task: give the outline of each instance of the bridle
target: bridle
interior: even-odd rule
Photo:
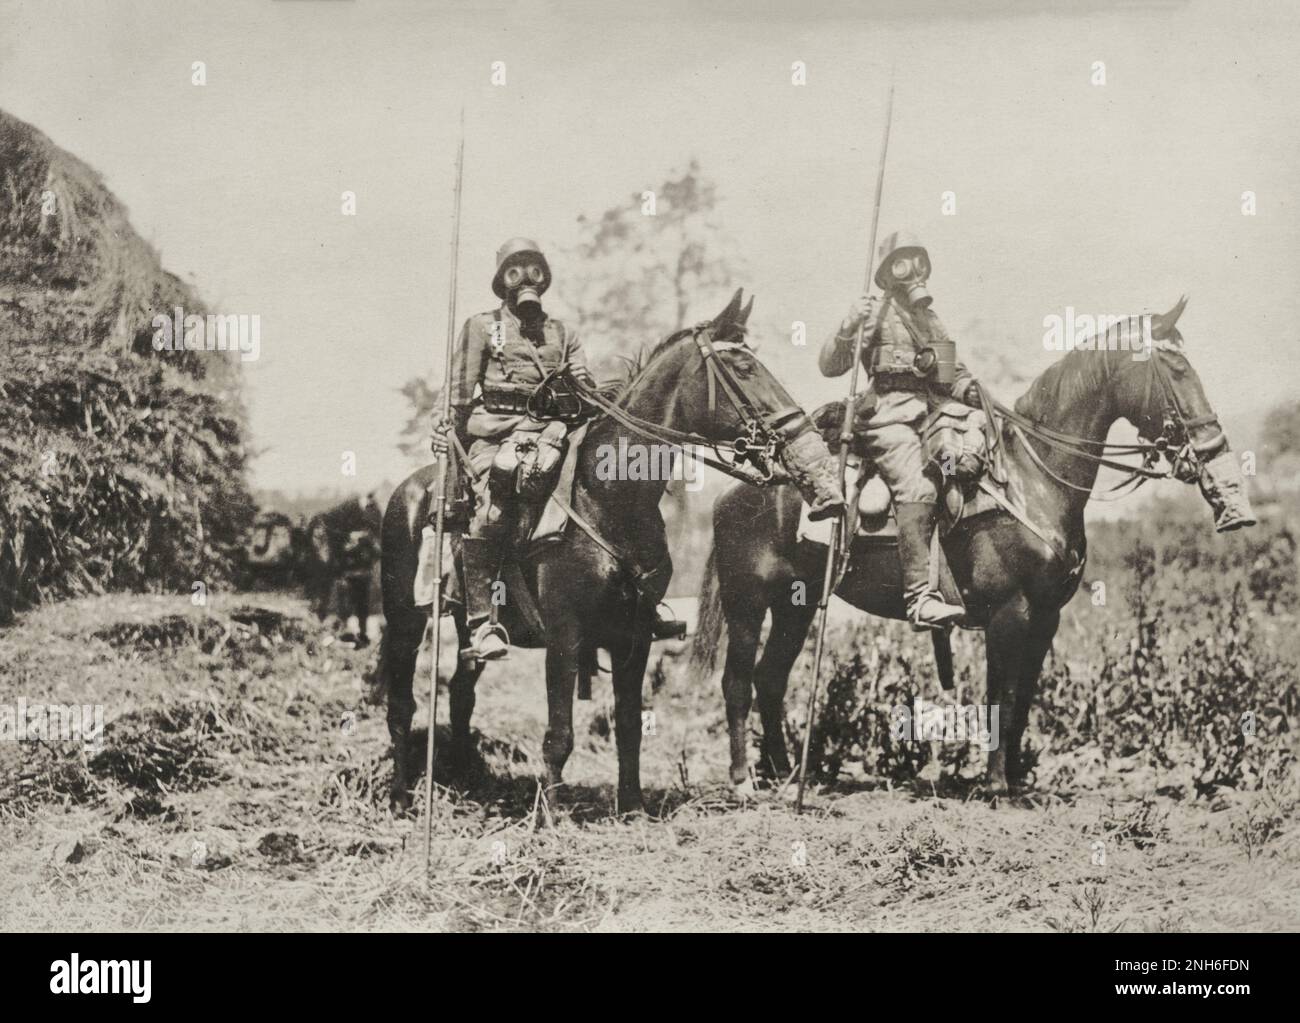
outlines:
[[[1149,441],[1143,428],[1149,424],[1137,423],[1140,438],[1136,444],[1115,444],[1080,437],[1052,429],[997,402],[992,405],[1008,422],[1035,464],[1048,476],[1069,489],[1090,494],[1095,500],[1114,500],[1132,493],[1148,480],[1173,478],[1190,484],[1201,477],[1205,462],[1224,447],[1227,440],[1215,412],[1190,418],[1183,412],[1160,356],[1161,351],[1185,355],[1175,330],[1170,338],[1152,341],[1148,360],[1151,370],[1147,377],[1142,410],[1150,409],[1153,388],[1158,384],[1162,393],[1161,432]],[[1128,474],[1121,481],[1101,494],[1065,479],[1048,467],[1031,442],[1030,438],[1071,455]],[[1217,426],[1215,435],[1199,443],[1192,440],[1192,430],[1209,425]],[[1110,456],[1140,454],[1143,460],[1138,465],[1117,461]],[[1156,468],[1161,457],[1167,462],[1164,468]]]
[[[637,417],[593,388],[567,374],[567,380],[583,399],[631,431],[650,440],[691,451],[692,457],[743,482],[761,486],[783,481],[778,462],[791,425],[806,414],[798,406],[792,405],[771,413],[764,413],[756,407],[721,357],[719,352],[746,348],[743,340],[719,341],[715,339],[713,325],[707,321],[695,325],[689,332],[699,352],[708,380],[709,415],[712,421],[717,415],[717,390],[721,390],[740,419],[741,433],[732,441],[712,440],[692,431],[682,431]],[[730,325],[729,331],[744,332],[744,326]],[[711,450],[714,456],[699,453],[699,448]]]

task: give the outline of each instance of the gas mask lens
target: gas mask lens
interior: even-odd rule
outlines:
[[[541,268],[535,264],[515,265],[508,268],[504,275],[503,279],[507,288],[512,289],[516,288],[527,282],[536,285],[542,284],[544,278],[544,274]]]

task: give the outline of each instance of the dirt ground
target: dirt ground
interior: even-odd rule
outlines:
[[[643,779],[651,815],[627,821],[611,817],[616,772],[608,679],[576,710],[578,742],[562,790],[547,800],[537,785],[546,710],[540,654],[523,651],[488,669],[480,683],[476,718],[484,760],[466,792],[440,788],[434,812],[433,877],[422,876],[422,821],[392,816],[387,805],[392,766],[384,714],[363,678],[372,656],[334,642],[292,597],[240,594],[194,608],[187,597],[105,597],[47,605],[0,633],[0,703],[102,703],[108,725],[102,750],[71,742],[0,742],[0,928],[7,930],[426,930],[430,929],[1031,931],[1290,930],[1300,929],[1300,828],[1292,815],[1274,816],[1263,794],[1228,792],[1190,801],[1161,795],[1155,779],[1138,767],[1079,753],[1066,773],[1045,762],[1039,774],[1072,778],[1071,787],[993,803],[928,777],[901,789],[864,776],[813,793],[801,818],[779,797],[741,804],[726,783],[726,723],[716,680],[694,680],[670,649],[646,680],[645,701],[656,722],[643,741]],[[791,714],[803,705],[804,664],[790,693]],[[411,755],[423,761],[423,729]]]

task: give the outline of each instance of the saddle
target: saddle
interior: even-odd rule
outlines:
[[[955,401],[949,401],[934,409],[923,422],[920,430],[926,471],[937,482],[943,503],[951,521],[961,518],[968,504],[981,501],[979,485],[990,465],[993,442],[990,432],[993,428],[984,412]],[[853,437],[849,443],[850,489],[858,495],[856,506],[859,532],[877,533],[885,529],[892,533],[892,499],[869,452],[865,436],[868,423],[875,410],[874,402],[863,402],[854,409]],[[821,406],[813,413],[812,420],[830,450],[835,451],[840,447],[845,403],[836,401]]]

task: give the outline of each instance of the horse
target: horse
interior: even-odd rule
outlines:
[[[1038,377],[1011,410],[997,406],[1008,426],[1000,444],[1010,491],[1021,495],[1021,518],[1002,508],[955,522],[941,543],[968,615],[958,625],[986,630],[987,704],[999,707],[998,743],[988,756],[984,785],[989,796],[1004,795],[1028,775],[1020,752],[1032,693],[1059,623],[1059,611],[1075,594],[1087,554],[1083,515],[1101,465],[1131,469],[1134,489],[1148,478],[1176,478],[1185,483],[1198,482],[1222,532],[1255,523],[1239,469],[1175,325],[1187,301],[1184,296],[1168,313],[1129,318],[1109,327],[1092,348],[1076,347]],[[752,789],[746,758],[746,722],[755,690],[761,719],[760,774],[791,777],[783,726],[788,679],[817,611],[816,603],[792,603],[792,585],[801,581],[809,592],[821,593],[828,547],[797,537],[801,497],[787,486],[761,491],[730,487],[714,503],[714,544],[706,565],[691,661],[711,674],[724,618],[729,635],[722,683],[729,731],[731,782],[745,795]],[[856,608],[881,617],[905,619],[896,546],[854,545],[835,594]],[[951,648],[944,632],[935,634],[936,660],[946,688],[951,685]],[[1138,428],[1138,444],[1107,445],[1108,430],[1121,418]],[[1144,455],[1143,465],[1132,467],[1106,457],[1111,450]],[[761,626],[769,610],[773,622],[757,668],[754,663]],[[1162,455],[1168,470],[1152,469]]]
[[[370,596],[374,566],[380,555],[381,513],[373,493],[357,498],[350,498],[311,518],[307,526],[306,556],[303,561],[303,579],[305,592],[318,618],[325,622],[337,606],[344,628],[352,614],[358,618],[357,648],[367,646],[366,625],[370,611]]]
[[[259,512],[246,536],[242,547],[239,577],[241,588],[291,586],[305,561],[306,531],[284,513],[268,510]]]
[[[576,674],[589,680],[598,647],[609,651],[614,694],[618,776],[616,814],[640,811],[641,688],[651,644],[654,610],[666,591],[672,570],[659,503],[666,487],[665,473],[609,472],[611,453],[651,450],[651,463],[660,465],[663,452],[682,456],[685,449],[713,450],[718,459],[696,454],[699,459],[750,482],[795,480],[800,494],[832,516],[844,507],[830,453],[809,418],[743,342],[753,298],[742,310],[740,290],[714,320],[671,334],[652,351],[613,400],[588,392],[600,413],[592,421],[578,449],[568,526],[557,541],[531,550],[517,548],[514,558],[542,626],[530,645],[544,645],[548,719],[543,748],[546,785],[555,789],[574,744],[573,703]],[[405,755],[413,712],[412,677],[430,608],[415,606],[414,590],[422,529],[428,523],[435,466],[425,466],[398,486],[385,510],[382,533],[382,592],[386,626],[378,673],[387,693],[387,719],[394,750],[393,807],[400,811],[409,806],[411,780]],[[449,681],[452,770],[460,775],[473,753],[470,724],[481,665],[461,659]],[[461,647],[468,645],[468,629],[463,604],[450,605]],[[530,641],[512,627],[511,644],[521,647]]]

